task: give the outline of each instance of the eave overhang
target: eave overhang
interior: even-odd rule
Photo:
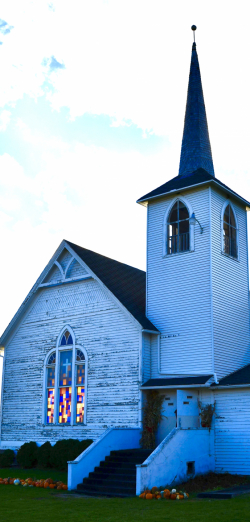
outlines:
[[[237,200],[241,201],[246,207],[246,211],[250,211],[250,202],[246,200],[237,194],[228,187],[224,186],[223,186],[219,183],[218,183],[216,179],[210,179],[212,180],[207,180],[197,184],[190,185],[186,187],[174,189],[170,191],[164,192],[160,194],[149,197],[141,198],[136,201],[136,203],[141,204],[141,205],[146,207],[148,204],[148,202],[157,199],[174,194],[177,194],[184,191],[188,191],[191,189],[198,187],[204,186],[212,183],[216,185],[219,189],[224,191]]]

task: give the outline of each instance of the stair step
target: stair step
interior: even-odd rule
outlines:
[[[117,496],[117,494],[120,494],[131,495],[135,496],[136,492],[136,490],[135,486],[130,487],[126,486],[121,488],[120,485],[112,486],[112,488],[110,488],[105,485],[99,485],[95,484],[94,489],[92,484],[87,484],[83,483],[85,484],[78,484],[77,486],[77,490],[85,490],[89,492],[94,491],[98,492],[102,492],[107,495],[113,496]]]
[[[120,498],[129,498],[136,495],[134,494],[136,493],[131,494],[117,493],[114,494],[105,492],[101,492],[93,489],[90,491],[84,488],[84,487],[80,489],[79,490],[77,485],[77,490],[75,490],[76,493],[82,495],[80,494],[93,497],[106,497],[113,498],[111,497]]]
[[[98,467],[92,472],[90,472],[89,476],[111,476],[116,475],[119,480],[121,477],[136,477],[136,470],[135,468],[131,469],[124,469],[109,467]]]
[[[142,456],[125,456],[117,455],[113,455],[111,456],[107,456],[105,459],[106,462],[112,462],[125,463],[138,464],[143,462],[147,459]]]
[[[90,485],[91,487],[99,485],[101,486],[103,485],[107,487],[107,489],[110,488],[125,487],[132,488],[136,488],[136,479],[132,480],[117,480],[117,477],[103,478],[104,477],[100,478],[92,477],[94,478],[87,477],[83,479],[83,486]]]
[[[134,470],[136,465],[135,463],[124,462],[106,461],[101,461],[99,466],[97,467],[106,468],[114,468],[128,470]]]

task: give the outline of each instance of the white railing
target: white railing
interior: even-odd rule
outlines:
[[[95,442],[93,443],[73,461],[68,462],[68,489],[71,490],[75,489],[83,480],[83,478],[88,477],[89,473],[93,471],[96,466],[99,466],[100,462],[105,459],[105,457],[109,455],[112,450],[116,450],[140,448],[139,442],[141,435],[141,428],[111,428],[106,430],[104,434]]]
[[[188,479],[188,473],[187,463],[194,463],[194,472],[192,476],[207,473],[214,470],[215,466],[214,459],[214,430],[203,428],[190,428],[184,429],[175,427],[153,452],[142,464],[136,466],[136,494],[138,495],[146,489],[150,489],[154,486],[172,486]]]

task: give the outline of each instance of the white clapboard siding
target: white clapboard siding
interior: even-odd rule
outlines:
[[[6,349],[6,361],[4,387],[2,428],[2,444],[7,446],[9,441],[21,441],[34,440],[41,443],[47,440],[54,441],[63,438],[98,438],[108,426],[138,426],[139,416],[139,361],[140,331],[133,321],[108,295],[94,279],[60,286],[41,289],[37,299],[22,321]],[[86,349],[88,356],[88,379],[87,426],[42,425],[43,372],[46,354],[55,347],[57,338],[65,324],[69,324],[75,333],[76,343]]]
[[[74,278],[83,276],[87,274],[87,270],[83,267],[74,259],[70,265],[66,275],[68,279],[69,278]]]
[[[58,266],[54,265],[53,265],[51,269],[43,281],[43,283],[56,283],[61,281],[62,279],[62,274]]]
[[[226,472],[238,474],[250,474],[250,389],[244,388],[239,389],[219,390],[215,392],[216,409],[215,426],[215,468],[216,472]]]
[[[212,257],[213,311],[214,351],[215,372],[219,378],[241,367],[250,362],[249,312],[249,293],[247,251],[247,217],[245,208],[232,200],[231,202],[235,210],[238,221],[239,229],[239,261],[232,259],[222,254],[221,241],[221,211],[226,198],[223,194],[215,190],[211,190],[212,242]]]
[[[163,257],[163,230],[164,216],[168,207],[175,199],[169,196],[150,202],[148,208],[148,233],[147,240],[148,244],[147,259],[147,316],[161,332],[160,353],[160,368],[161,374],[172,374],[213,373],[211,312],[210,271],[209,188],[189,191],[184,194],[204,230],[201,235],[199,225],[195,224],[195,251]],[[157,357],[151,357],[152,371],[152,376],[156,376]]]
[[[60,255],[57,260],[60,264],[64,272],[65,272],[66,269],[70,260],[72,259],[72,256],[70,252],[66,249],[64,249]]]
[[[145,382],[151,377],[151,337],[153,337],[153,335],[151,336],[150,334],[144,333],[142,339],[142,353],[143,369],[143,373],[142,377],[144,383]]]

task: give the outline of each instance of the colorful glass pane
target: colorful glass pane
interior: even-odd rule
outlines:
[[[76,360],[79,361],[85,361],[85,357],[82,351],[78,349],[77,348],[76,356]]]
[[[59,400],[59,423],[70,423],[71,421],[71,397],[72,389],[68,387],[66,388],[60,388],[59,393],[60,391]]]
[[[76,385],[84,385],[85,379],[85,365],[76,365]]]
[[[59,386],[71,386],[72,384],[72,350],[68,350],[66,351],[61,351],[60,356],[60,371],[59,382]]]
[[[56,362],[56,352],[53,352],[50,356],[48,360],[48,363],[46,364],[50,365],[54,365]]]
[[[78,385],[77,390],[77,402],[76,421],[78,423],[82,423],[84,419],[84,410],[85,394],[84,387],[79,387]]]
[[[53,423],[54,419],[54,389],[48,389],[47,392],[47,423]]]
[[[73,344],[73,340],[71,335],[67,330],[62,337],[61,342],[61,346],[68,345],[69,345]]]
[[[47,368],[47,387],[50,388],[55,386],[55,366],[54,366]]]

